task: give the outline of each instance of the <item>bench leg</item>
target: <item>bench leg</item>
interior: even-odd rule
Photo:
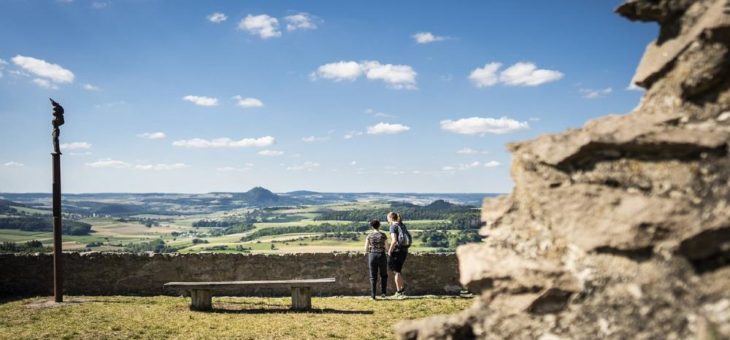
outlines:
[[[292,309],[297,310],[311,310],[311,287],[292,287]]]
[[[206,311],[212,309],[212,291],[205,289],[192,289],[191,292],[191,309],[196,310]]]

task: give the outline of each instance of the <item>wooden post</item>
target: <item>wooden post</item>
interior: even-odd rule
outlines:
[[[311,310],[311,287],[292,287],[292,309],[297,310]]]
[[[212,291],[208,289],[191,289],[191,309],[195,310],[206,311],[212,309]]]

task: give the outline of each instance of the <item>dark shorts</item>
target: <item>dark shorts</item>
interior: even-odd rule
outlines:
[[[400,273],[407,256],[408,255],[407,250],[397,250],[392,253],[392,255],[388,257],[388,266],[391,271],[398,273]]]

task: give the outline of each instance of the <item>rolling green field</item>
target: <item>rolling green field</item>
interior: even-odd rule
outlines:
[[[363,201],[291,207],[271,208],[240,208],[203,214],[179,215],[146,213],[120,216],[77,216],[76,221],[91,225],[91,232],[86,235],[63,235],[63,249],[69,251],[145,251],[191,253],[207,252],[230,253],[295,253],[318,252],[364,252],[364,241],[367,233],[371,232],[366,219],[375,218],[385,220],[384,212],[390,209],[392,203],[381,201]],[[424,230],[438,229],[449,238],[459,230],[451,230],[451,221],[445,217],[440,219],[415,219],[406,222],[415,240],[410,251],[418,252],[449,251],[448,247],[419,237]],[[40,241],[45,248],[52,246],[52,231],[31,231],[15,229],[0,229],[0,244],[11,243],[22,245],[29,241]],[[15,213],[7,213],[5,217],[32,216],[48,218],[48,211],[18,205]],[[361,211],[357,220],[343,220],[341,215]],[[384,222],[382,229],[387,232],[388,224]],[[337,219],[327,219],[329,215]]]

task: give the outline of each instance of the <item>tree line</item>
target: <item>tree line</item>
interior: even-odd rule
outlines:
[[[241,238],[242,243],[243,242],[254,240],[261,237],[268,236],[288,234],[299,233],[329,233],[364,232],[371,228],[367,225],[359,225],[355,224],[347,225],[335,225],[327,223],[324,223],[319,225],[294,226],[278,227],[274,227],[262,229],[258,229],[252,233]]]
[[[173,253],[178,251],[178,248],[167,245],[164,240],[160,239],[151,240],[153,241],[132,244],[128,244],[125,248],[126,251],[136,253],[140,253],[150,251],[156,253]]]
[[[33,252],[31,253],[40,252],[49,252],[53,249],[50,247],[45,247],[40,241],[36,240],[32,240],[24,243],[8,242],[8,241],[0,243],[0,253],[26,253]]]
[[[482,239],[476,230],[461,230],[451,233],[440,230],[428,230],[420,233],[419,236],[420,241],[427,247],[442,248],[452,250],[459,246],[467,243],[480,242]]]
[[[40,217],[0,217],[0,229],[18,229],[24,231],[52,231],[53,229],[52,219],[50,217],[46,218]],[[63,220],[62,225],[62,233],[68,235],[88,235],[91,230],[91,225],[87,223],[77,221]]]
[[[357,209],[340,211],[336,210],[323,210],[315,220],[329,220],[350,221],[357,222],[368,221],[372,219],[384,219],[387,214],[392,211],[398,212],[404,219],[404,221],[413,220],[446,220],[456,216],[464,216],[479,215],[479,210],[471,206],[454,204],[441,200],[437,200],[426,206],[421,206],[408,203],[392,202],[388,208]],[[459,220],[458,222],[466,222],[466,220]]]

